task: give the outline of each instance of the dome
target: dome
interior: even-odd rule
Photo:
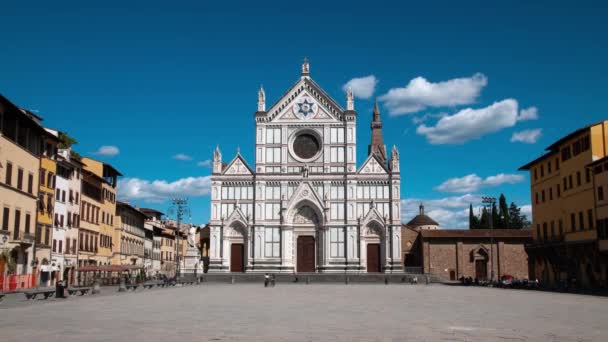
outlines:
[[[430,226],[427,228],[433,229],[437,229],[439,225],[435,220],[428,216],[424,213],[424,207],[421,203],[420,208],[420,213],[407,223],[407,225],[414,228],[419,227],[426,228],[421,226]]]

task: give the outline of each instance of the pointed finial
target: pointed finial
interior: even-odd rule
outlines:
[[[258,112],[264,112],[266,107],[265,104],[265,93],[264,89],[262,85],[260,85],[260,88],[258,92]]]
[[[377,99],[376,97],[373,113],[374,117],[374,121],[378,121],[380,113]]]
[[[352,87],[349,86],[347,90],[347,110],[354,110],[354,96],[352,91]]]
[[[237,146],[237,154],[240,154],[240,146],[241,145]]]
[[[310,75],[309,62],[308,58],[306,57],[305,56],[302,66],[302,77],[307,77]]]

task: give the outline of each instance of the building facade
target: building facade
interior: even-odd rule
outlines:
[[[82,215],[84,223],[80,224],[86,229],[83,236],[88,243],[83,246],[89,248],[84,255],[87,256],[89,265],[110,265],[115,249],[120,249],[115,239],[116,192],[117,178],[122,175],[113,167],[106,163],[89,158],[83,158],[82,161],[84,165],[85,176],[83,179],[83,206],[84,212],[87,216],[87,221],[84,220],[85,215]]]
[[[564,283],[574,284],[578,287],[601,287],[601,260],[597,245],[598,241],[597,219],[598,203],[596,196],[598,191],[594,185],[593,168],[589,164],[605,157],[608,146],[607,131],[608,121],[603,121],[577,130],[560,139],[548,147],[545,154],[520,168],[530,173],[531,186],[534,242],[527,247],[530,258],[530,273],[552,288]]]
[[[56,163],[58,139],[50,130],[46,130],[47,134],[43,142],[43,149],[40,161],[40,174],[39,178],[40,182],[38,197],[38,208],[36,233],[37,239],[35,249],[36,263],[39,264],[39,282],[41,286],[46,286],[53,285],[57,277],[59,268],[57,264],[51,261],[52,235],[54,220],[55,192],[56,182]]]
[[[150,254],[149,267],[145,268],[147,275],[152,276],[160,274],[161,270],[161,243],[163,226],[162,219],[163,213],[151,208],[140,208],[140,211],[146,215],[146,219],[144,223],[144,227],[146,230],[146,234],[152,233],[151,250]]]
[[[492,279],[499,280],[503,276],[508,275],[520,279],[529,279],[528,256],[524,246],[532,241],[532,232],[528,229],[477,229],[473,230],[465,229],[414,229],[404,225],[403,230],[403,242],[404,262],[406,269],[417,268],[424,274],[433,274],[444,280],[456,280],[462,277],[487,281]]]
[[[380,113],[376,103],[371,120],[372,140],[364,163],[357,168],[356,149],[357,116],[352,91],[348,91],[345,110],[310,78],[309,65],[305,60],[300,79],[267,111],[265,91],[261,88],[258,94],[258,109],[255,115],[255,165],[250,167],[239,152],[227,165],[223,163],[219,148],[214,152],[212,177],[209,264],[209,272],[388,272],[401,270],[400,186],[399,155],[395,146],[388,156],[383,140]]]
[[[40,236],[36,236],[37,196],[39,188],[40,164],[40,157],[42,153],[42,142],[46,137],[47,133],[39,123],[39,119],[33,114],[17,107],[7,99],[0,95],[0,250],[3,254],[0,258],[0,280],[9,274],[16,275],[31,275],[35,273],[34,253],[35,243]],[[30,280],[30,285],[35,285],[35,277]],[[0,284],[1,291],[5,284]]]
[[[62,280],[68,284],[75,284],[75,272],[77,264],[78,254],[78,245],[80,213],[80,202],[82,163],[76,158],[72,156],[70,149],[60,149],[57,156],[57,167],[55,197],[54,216],[54,221],[52,237],[51,265],[55,264],[57,269],[57,279]]]
[[[116,236],[116,242],[118,245],[117,252],[114,252],[112,263],[114,265],[131,265],[144,266],[146,231],[144,224],[146,215],[141,212],[137,209],[125,202],[118,201],[116,207],[116,217],[117,221]]]

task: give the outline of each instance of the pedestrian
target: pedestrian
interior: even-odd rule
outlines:
[[[268,286],[270,279],[269,274],[267,273],[265,273],[264,278],[264,287],[268,287]]]

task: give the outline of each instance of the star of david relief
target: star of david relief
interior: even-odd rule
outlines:
[[[292,108],[293,113],[299,118],[305,120],[312,118],[318,111],[318,106],[312,98],[308,96],[301,96],[295,103]]]

